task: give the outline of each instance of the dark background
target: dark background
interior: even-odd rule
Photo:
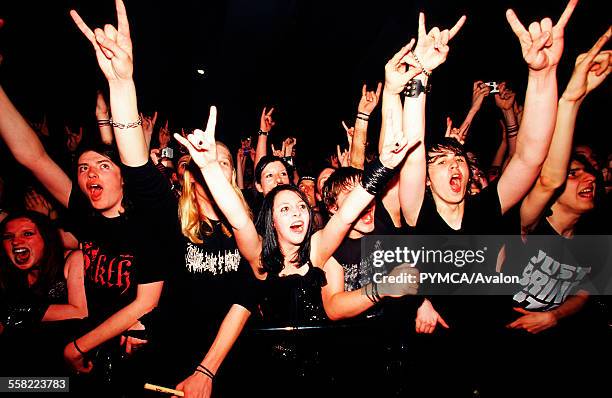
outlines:
[[[341,119],[353,121],[363,82],[372,88],[384,78],[384,65],[389,57],[416,34],[419,10],[426,12],[428,29],[434,26],[450,28],[463,13],[468,16],[466,24],[452,42],[447,62],[434,71],[428,105],[428,134],[444,134],[446,114],[459,125],[470,107],[472,80],[508,80],[522,99],[527,72],[517,40],[506,22],[505,10],[512,5],[524,25],[549,15],[555,23],[567,4],[565,0],[511,1],[351,1],[291,0],[163,1],[126,0],[135,53],[135,76],[139,98],[139,109],[146,113],[161,111],[158,124],[169,117],[171,130],[177,127],[199,127],[206,120],[210,104],[219,107],[218,138],[232,146],[238,145],[238,137],[257,133],[261,107],[274,105],[278,122],[272,137],[272,143],[289,133],[298,137],[298,156],[321,156],[345,141]],[[61,140],[62,123],[85,124],[93,119],[96,89],[106,86],[90,44],[71,21],[68,11],[74,7],[91,27],[116,22],[114,1],[45,1],[19,0],[0,4],[0,18],[5,18],[5,26],[0,31],[0,50],[4,55],[4,63],[0,67],[0,81],[20,110],[32,120],[40,119],[44,111],[50,116],[52,135]],[[560,95],[568,79],[576,56],[590,48],[611,22],[607,1],[580,1],[566,29],[566,47],[559,69]],[[611,84],[607,83],[589,96],[580,113],[576,141],[592,143],[604,158],[610,150],[609,123]],[[496,110],[492,98],[488,98],[475,123],[467,144],[478,151],[485,162],[492,156],[499,139]],[[373,119],[369,132],[373,140],[378,131],[379,115]],[[198,75],[195,69],[205,69],[205,76]],[[98,134],[93,127],[85,134]]]

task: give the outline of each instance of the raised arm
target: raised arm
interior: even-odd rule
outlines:
[[[63,206],[67,207],[72,186],[71,180],[64,172],[48,155],[35,132],[14,106],[0,85],[0,135],[15,158],[20,164],[28,169]]]
[[[359,169],[363,169],[365,161],[365,154],[367,142],[367,130],[370,117],[377,105],[381,94],[382,84],[378,83],[376,91],[368,91],[365,83],[362,88],[362,95],[358,105],[357,113],[353,133],[351,137],[351,145],[350,158],[351,166]]]
[[[101,138],[102,142],[107,145],[112,145],[114,140],[112,128],[110,122],[110,111],[107,104],[103,94],[100,90],[97,94],[95,115]]]
[[[392,132],[387,131],[387,140],[380,155],[379,160],[368,165],[365,170],[361,185],[354,188],[347,197],[345,201],[335,214],[331,217],[325,227],[314,234],[311,241],[311,259],[316,266],[323,266],[338,247],[353,223],[372,200],[376,194],[382,191],[393,174],[393,169],[399,165],[409,151],[413,150],[419,143],[408,145],[408,139],[403,133],[400,127]],[[393,122],[391,114],[386,124],[388,129],[393,129]]]
[[[266,107],[264,107],[260,118],[260,129],[258,133],[258,137],[256,147],[254,166],[254,168],[262,157],[266,156],[267,152],[268,135],[271,130],[274,126],[275,122],[272,117],[272,113],[274,112],[273,106],[268,112]]]
[[[133,59],[129,25],[125,8],[122,0],[116,0],[116,7],[118,23],[118,29],[109,24],[105,25],[104,30],[97,28],[93,32],[75,11],[71,9],[70,14],[78,27],[93,46],[99,66],[109,83],[112,124],[115,133],[115,137],[121,160],[125,165],[134,167],[143,165],[147,162],[149,154],[142,127],[142,120],[138,112],[135,84],[132,77],[133,73]]]
[[[424,141],[425,129],[425,109],[426,97],[425,93],[420,93],[413,96],[406,96],[403,111],[403,128],[410,140],[417,140],[423,143],[405,161],[400,173],[400,190],[399,195],[402,212],[407,223],[412,227],[416,224],[424,198],[426,182],[426,157]],[[410,53],[405,57],[411,66],[415,66],[420,73],[415,77],[423,86],[427,86],[429,76],[433,70],[447,60],[449,49],[448,42],[458,33],[467,18],[463,15],[452,28],[441,31],[436,27],[432,28],[428,34],[425,27],[425,15],[420,12],[419,19],[418,41],[414,53]]]
[[[524,112],[517,138],[516,151],[501,176],[497,188],[503,214],[522,199],[530,190],[546,157],[554,129],[557,107],[557,89],[556,70],[563,51],[564,37],[564,29],[578,1],[571,0],[555,26],[549,18],[544,18],[540,23],[534,22],[526,29],[512,10],[508,10],[506,14],[509,23],[520,42],[524,58],[529,68],[529,73]]]
[[[514,154],[516,151],[516,140],[519,128],[519,122],[514,109],[515,107],[515,93],[508,87],[506,82],[501,82],[498,87],[500,92],[495,94],[495,103],[502,113],[504,119],[503,123],[505,128],[504,141],[505,139],[508,151],[506,159],[502,159],[500,166],[504,168],[508,161]]]
[[[556,189],[565,184],[572,147],[572,142],[577,114],[580,107],[585,98],[590,92],[601,84],[612,70],[612,51],[601,51],[603,47],[610,38],[612,32],[610,28],[602,35],[589,52],[578,56],[572,76],[563,94],[559,101],[555,128],[550,148],[539,177],[531,190],[521,205],[521,224],[524,232],[531,230],[537,223]]]
[[[188,149],[193,161],[198,165],[216,204],[222,212],[232,227],[238,247],[242,255],[250,264],[256,275],[259,275],[261,246],[261,241],[254,224],[238,195],[230,183],[226,178],[217,160],[217,155],[215,139],[215,131],[217,110],[214,106],[210,108],[209,118],[205,131],[196,130],[185,138],[175,133],[176,140]]]

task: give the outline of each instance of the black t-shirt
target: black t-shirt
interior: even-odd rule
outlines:
[[[455,230],[450,227],[438,213],[435,202],[432,196],[426,193],[418,218],[415,228],[415,234],[421,234],[425,235],[432,234],[448,235],[465,234],[475,235],[482,234],[503,234],[505,225],[502,214],[501,207],[497,190],[497,181],[485,187],[479,194],[472,196],[465,196],[465,202],[464,213],[460,230]]]
[[[577,235],[570,240],[560,236],[553,228],[545,217],[527,238],[527,242],[520,252],[514,251],[508,254],[508,260],[506,264],[510,269],[519,267],[520,283],[519,289],[513,296],[515,306],[521,307],[530,311],[549,311],[561,305],[568,297],[580,290],[586,290],[593,294],[598,292],[598,287],[590,278],[600,276],[609,255],[608,241],[604,237],[592,236],[588,237]]]
[[[155,219],[155,209],[162,209],[170,204],[167,197],[170,193],[168,183],[150,162],[143,166],[134,168],[122,166],[122,174],[125,182],[124,193],[131,203],[123,215],[113,218],[106,218],[93,209],[85,196],[80,190],[77,183],[73,183],[66,220],[66,229],[74,233],[81,243],[84,259],[85,284],[90,322],[99,323],[126,306],[135,299],[137,285],[161,281],[166,278],[168,245],[162,234],[155,232],[159,229],[163,231],[168,226]]]
[[[373,258],[362,259],[361,250],[362,238],[352,239],[347,235],[332,256],[343,268],[344,272],[344,285],[345,291],[351,291],[359,289],[372,281],[373,274],[376,270],[373,265]],[[395,227],[389,214],[381,201],[377,201],[374,216],[374,231],[369,235],[391,235],[398,234],[399,229]]]
[[[249,265],[240,255],[234,236],[226,234],[232,229],[223,228],[221,222],[213,220],[213,231],[211,235],[203,237],[203,244],[193,243],[182,235],[179,229],[181,248],[171,276],[168,281],[161,306],[162,316],[168,327],[164,334],[172,340],[173,349],[180,351],[181,356],[200,361],[208,350],[224,318],[233,304],[238,304],[251,312],[255,311],[257,301],[255,285],[255,277]]]
[[[507,233],[506,227],[509,223],[503,219],[496,181],[482,190],[478,195],[465,197],[464,216],[459,230],[452,229],[438,213],[433,197],[429,193],[425,196],[414,231],[418,235],[447,235],[451,236],[464,235],[494,235]],[[486,285],[452,284],[439,283],[430,285],[420,285],[420,291],[426,294],[436,309],[449,324],[461,328],[466,327],[473,329],[478,324],[482,325],[482,313],[486,314],[483,318],[493,322],[497,322],[499,308],[503,308],[507,299],[502,296],[481,296],[490,288]],[[486,259],[484,263],[468,265],[462,267],[446,264],[429,264],[421,266],[421,272],[461,273],[483,273],[490,274],[495,272],[497,254],[501,248],[501,241],[494,247],[488,247]],[[478,241],[471,238],[465,242],[459,241],[459,245],[456,249],[474,248]],[[426,240],[429,244],[428,248],[433,248],[431,240],[443,242],[443,238],[433,238]]]

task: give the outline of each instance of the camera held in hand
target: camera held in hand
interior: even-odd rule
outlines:
[[[173,159],[173,149],[168,147],[161,149],[161,158],[164,158]]]

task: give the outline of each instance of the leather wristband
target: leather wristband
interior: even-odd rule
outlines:
[[[403,96],[411,98],[416,98],[422,93],[428,94],[431,90],[431,86],[428,81],[427,85],[423,85],[422,81],[417,79],[413,79],[408,82],[403,92]]]
[[[386,167],[382,164],[379,158],[377,158],[365,167],[361,183],[364,189],[369,193],[374,196],[379,192],[383,190],[387,184],[392,178],[394,174],[394,170]]]

